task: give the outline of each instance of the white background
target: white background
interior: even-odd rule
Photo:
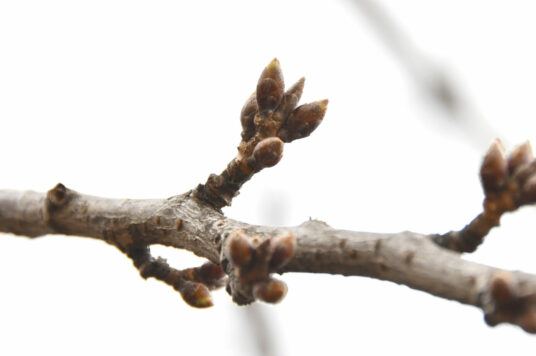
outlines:
[[[191,189],[213,172],[220,172],[234,155],[240,136],[239,112],[264,66],[275,56],[280,59],[288,85],[305,75],[307,79],[302,102],[330,98],[326,120],[311,137],[285,146],[284,160],[247,183],[226,213],[233,218],[253,223],[296,225],[313,216],[335,227],[363,231],[440,233],[465,226],[480,210],[482,196],[477,174],[482,155],[493,138],[484,127],[468,130],[430,101],[403,64],[383,42],[354,0],[236,1],[1,1],[0,6],[0,188],[46,191],[60,181],[78,192],[109,197],[164,198]],[[224,290],[214,293],[215,306],[207,310],[190,309],[172,289],[158,281],[141,279],[129,260],[111,246],[89,239],[53,235],[34,240],[8,235],[0,235],[0,355],[195,354],[256,355],[255,339],[246,309],[233,306]],[[457,354],[533,354],[536,339],[513,326],[486,327],[480,311],[387,282],[352,277],[288,274],[289,296],[280,304],[255,309],[266,317],[273,336],[272,355],[379,354],[448,355]],[[536,5],[531,1],[475,1],[384,0],[382,5],[408,35],[416,49],[462,87],[473,108],[509,147],[535,137],[536,42]],[[494,229],[478,252],[464,258],[500,267],[536,273],[534,208],[527,208],[503,218],[501,229]],[[178,268],[200,263],[187,253],[156,247],[153,252],[166,256]]]

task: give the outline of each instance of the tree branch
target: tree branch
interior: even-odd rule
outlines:
[[[320,221],[312,220],[295,227],[256,226],[226,218],[220,209],[231,202],[242,184],[263,168],[275,165],[281,157],[283,143],[307,136],[321,123],[328,102],[323,101],[296,107],[304,83],[300,81],[285,93],[278,61],[274,59],[261,75],[255,96],[247,102],[242,113],[243,133],[238,155],[219,176],[214,175],[193,191],[166,199],[142,200],[102,198],[80,194],[59,184],[46,193],[0,190],[0,231],[34,238],[49,234],[63,234],[96,238],[115,246],[131,259],[143,278],[153,277],[168,284],[178,291],[186,302],[195,307],[212,306],[209,290],[221,287],[227,274],[227,290],[237,304],[247,304],[257,300],[275,303],[284,297],[287,285],[272,277],[273,273],[298,272],[340,274],[348,276],[364,276],[395,282],[444,298],[481,308],[489,325],[505,322],[518,325],[528,332],[536,333],[536,275],[501,270],[461,259],[458,251],[470,251],[459,246],[477,246],[503,213],[536,201],[536,165],[527,145],[521,146],[507,159],[498,143],[494,144],[484,159],[481,176],[486,196],[483,214],[461,232],[442,235],[426,235],[410,232],[387,234],[337,230]],[[170,267],[164,259],[151,257],[149,247],[154,243],[188,250],[211,261],[201,266],[180,271]]]

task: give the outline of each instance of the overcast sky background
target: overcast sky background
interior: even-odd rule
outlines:
[[[80,192],[108,197],[163,198],[190,190],[213,172],[220,172],[235,154],[240,138],[239,109],[255,87],[263,67],[274,57],[279,57],[288,86],[304,75],[307,79],[302,102],[330,98],[325,121],[311,137],[285,146],[284,160],[247,183],[226,213],[232,218],[258,224],[297,225],[313,216],[341,229],[381,232],[413,231],[436,234],[463,227],[480,211],[483,196],[478,179],[479,162],[496,132],[509,148],[528,139],[536,144],[536,44],[536,5],[533,1],[384,0],[380,3],[411,41],[404,51],[394,51],[381,39],[361,0],[227,1],[47,1],[1,0],[0,5],[0,149],[2,160],[1,188],[46,191],[59,182]],[[36,240],[0,235],[0,355],[193,354],[255,355],[255,342],[245,309],[233,305],[224,290],[214,293],[215,306],[207,310],[190,309],[172,289],[162,283],[140,278],[130,261],[115,248],[91,239],[49,236]],[[370,354],[452,355],[457,354],[533,354],[536,338],[512,326],[486,327],[481,311],[391,283],[355,277],[291,274],[281,277],[289,284],[289,296],[278,306],[261,306],[275,338],[272,352],[278,355]],[[492,230],[484,245],[467,259],[499,267],[536,273],[534,207],[503,217],[501,228]],[[429,73],[443,73],[464,91],[464,115],[451,115],[428,96]],[[156,247],[153,252],[169,258],[175,267],[189,267],[200,262],[192,254]],[[417,58],[407,54],[407,47],[423,55]]]

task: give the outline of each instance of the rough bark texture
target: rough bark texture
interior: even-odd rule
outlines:
[[[33,237],[51,234],[64,234],[90,237],[103,240],[127,252],[131,246],[160,244],[189,250],[216,263],[225,258],[222,247],[231,233],[240,229],[249,235],[276,236],[291,232],[296,236],[297,245],[294,257],[278,272],[303,272],[366,276],[399,283],[441,297],[482,308],[489,323],[509,322],[521,325],[528,331],[533,331],[533,324],[526,322],[527,315],[533,316],[536,287],[536,276],[518,272],[507,272],[461,259],[458,253],[442,248],[433,242],[430,236],[407,232],[392,234],[367,233],[333,229],[323,222],[312,220],[295,227],[276,227],[256,226],[229,219],[212,207],[194,197],[190,192],[163,200],[109,199],[83,195],[59,185],[46,194],[28,191],[24,192],[4,190],[0,192],[0,231]],[[506,306],[493,293],[493,282],[497,275],[506,275],[507,284],[506,289],[514,291]]]

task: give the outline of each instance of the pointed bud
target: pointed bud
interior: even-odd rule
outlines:
[[[289,89],[284,93],[283,98],[281,104],[277,110],[281,115],[285,120],[291,112],[295,109],[300,99],[303,92],[305,78],[303,77],[297,82]]]
[[[508,273],[503,271],[499,271],[494,274],[490,280],[490,292],[494,300],[500,303],[504,303],[512,300],[516,298],[516,294],[513,288],[513,283],[512,276]]]
[[[213,306],[212,299],[209,291],[207,287],[201,283],[197,283],[189,281],[184,281],[178,289],[184,301],[188,304],[193,307],[200,308],[205,308]]]
[[[278,134],[279,137],[285,142],[291,142],[291,141],[309,136],[318,126],[321,123],[327,109],[328,99],[324,100],[302,105],[295,109],[289,117]]]
[[[508,177],[508,165],[505,154],[504,149],[500,140],[496,140],[492,144],[485,156],[481,167],[480,174],[481,179],[484,191],[486,194],[498,191],[505,182]]]
[[[508,165],[509,173],[512,174],[519,168],[529,163],[534,159],[534,155],[529,141],[528,141],[523,144],[515,148],[512,153],[508,157]]]
[[[529,177],[525,183],[523,185],[522,195],[522,199],[528,203],[536,203],[536,174],[533,174],[533,175]]]
[[[273,250],[269,265],[271,270],[276,270],[280,268],[286,264],[293,256],[296,249],[296,238],[294,234],[290,233],[289,234],[281,235],[277,237],[272,240]]]
[[[233,265],[240,267],[246,267],[251,263],[254,251],[254,248],[250,242],[246,234],[243,231],[239,230],[233,232],[229,238],[227,245],[227,254]]]
[[[284,89],[284,81],[279,61],[275,58],[263,71],[260,77],[257,85],[256,96],[257,102],[261,113],[272,111],[276,109],[280,104]]]
[[[241,123],[243,129],[242,136],[243,140],[248,141],[255,133],[254,118],[258,110],[258,107],[255,93],[248,98],[242,109],[240,117]]]
[[[279,138],[275,137],[270,137],[260,141],[255,147],[253,153],[254,158],[257,163],[264,167],[271,167],[275,165],[279,162],[282,157],[283,148],[284,144]]]
[[[263,301],[269,303],[277,303],[281,301],[285,296],[288,290],[286,285],[284,282],[274,279],[269,279],[269,280],[256,283],[253,287],[253,295],[255,299]]]

